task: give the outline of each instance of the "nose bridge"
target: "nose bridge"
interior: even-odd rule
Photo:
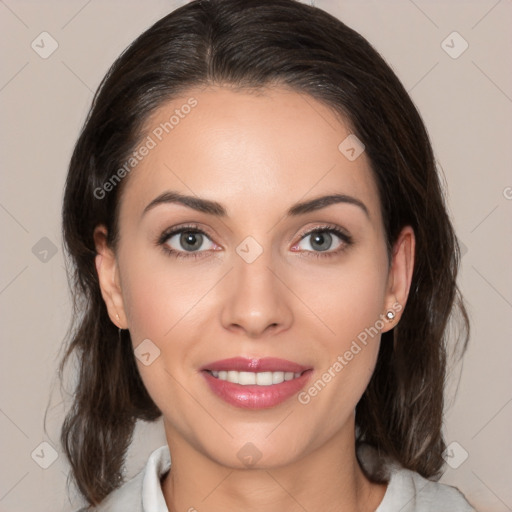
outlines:
[[[272,252],[270,248],[265,250],[261,246],[257,247],[254,240],[246,239],[238,247],[233,259],[234,267],[226,284],[227,290],[226,299],[223,304],[222,317],[223,326],[228,329],[242,329],[250,336],[257,336],[262,334],[266,329],[271,327],[275,331],[289,328],[293,317],[288,298],[283,285],[276,276],[273,269]]]

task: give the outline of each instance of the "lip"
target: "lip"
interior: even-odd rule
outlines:
[[[286,360],[275,358],[249,359],[237,357],[210,363],[201,368],[201,372],[212,392],[229,404],[239,408],[252,409],[264,409],[274,407],[284,402],[304,388],[313,373],[311,368]],[[301,373],[300,376],[291,380],[269,386],[247,385],[236,384],[216,378],[208,371],[224,371],[230,370],[258,372],[271,371],[280,371]]]
[[[236,357],[208,363],[201,368],[201,371],[207,370],[222,371],[236,370],[236,371],[261,372],[270,371],[275,372],[280,371],[297,373],[301,373],[312,368],[288,360],[277,358],[263,358],[259,359],[253,358],[252,359],[240,357]]]

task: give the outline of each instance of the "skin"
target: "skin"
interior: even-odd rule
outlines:
[[[351,130],[328,107],[308,96],[283,88],[268,88],[258,93],[211,86],[192,90],[159,108],[147,123],[148,134],[193,95],[199,103],[143,160],[127,178],[120,208],[120,242],[116,254],[105,243],[106,227],[98,226],[94,233],[97,251],[96,266],[104,299],[113,323],[130,332],[134,348],[147,338],[162,352],[148,367],[136,359],[145,387],[163,414],[165,432],[172,456],[172,468],[161,484],[169,511],[205,510],[290,511],[316,510],[373,511],[382,500],[387,486],[370,483],[361,469],[355,455],[355,407],[369,382],[376,363],[381,335],[377,335],[306,405],[299,403],[296,396],[275,407],[261,410],[246,410],[229,405],[211,392],[199,370],[205,363],[231,357],[278,357],[313,367],[312,384],[349,349],[353,340],[397,303],[405,307],[414,263],[414,232],[405,226],[393,248],[392,261],[388,261],[377,188],[365,153],[351,162],[337,148]],[[195,222],[205,232],[198,259],[169,257],[155,241],[167,228]],[[170,190],[216,201],[224,206],[228,214],[221,218],[177,204],[160,204],[142,215],[144,209],[158,194]],[[353,204],[339,203],[292,218],[284,214],[294,203],[333,193],[347,194],[363,202],[369,215]],[[325,224],[342,228],[352,236],[353,244],[329,258],[343,243],[335,234],[323,253],[306,232]],[[247,236],[252,236],[264,251],[254,262],[248,264],[235,250]],[[249,441],[262,455],[250,468],[236,454]],[[167,240],[167,245],[189,255],[178,234]],[[401,313],[395,307],[396,317],[381,328],[384,332],[399,323]]]

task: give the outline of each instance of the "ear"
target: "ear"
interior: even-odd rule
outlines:
[[[127,320],[121,290],[121,286],[119,276],[118,263],[114,253],[107,243],[107,229],[102,225],[98,225],[94,231],[94,240],[97,254],[95,258],[95,264],[102,296],[107,308],[108,313],[111,320],[116,326],[122,329],[127,329]]]
[[[415,238],[414,231],[411,226],[405,226],[400,233],[398,238],[394,245],[392,253],[392,260],[389,271],[386,295],[384,317],[388,311],[393,311],[395,315],[393,319],[387,320],[382,332],[386,332],[396,326],[400,319],[406,304],[411,284],[414,266],[415,254]]]

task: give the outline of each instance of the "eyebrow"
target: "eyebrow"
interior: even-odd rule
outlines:
[[[142,216],[152,209],[159,205],[166,204],[180,204],[200,212],[221,217],[227,217],[227,210],[218,202],[193,196],[184,195],[175,191],[167,191],[158,196],[149,203],[144,209]],[[354,197],[343,194],[331,194],[318,197],[311,200],[297,203],[290,207],[286,214],[287,218],[301,215],[322,209],[333,204],[342,203],[354,205],[360,208],[365,214],[370,219],[369,212],[365,204],[360,200]]]

